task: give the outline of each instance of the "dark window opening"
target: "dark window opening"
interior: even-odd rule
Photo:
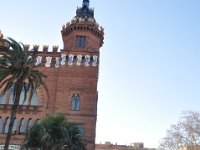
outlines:
[[[75,96],[74,94],[71,99],[71,110],[74,111],[79,111],[80,107],[80,96],[78,95]]]
[[[76,36],[76,48],[85,48],[86,42],[86,36]]]

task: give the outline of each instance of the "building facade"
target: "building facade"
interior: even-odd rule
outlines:
[[[103,144],[96,144],[96,146],[95,150],[157,150],[154,148],[145,148],[143,143],[133,143],[129,145],[119,145],[116,143],[117,144],[113,144],[110,142],[106,142]]]
[[[94,10],[89,7],[89,0],[84,0],[81,8],[77,8],[75,17],[70,21],[63,25],[61,32],[64,48],[59,50],[57,46],[53,46],[51,51],[46,44],[42,47],[43,51],[39,51],[39,46],[34,44],[33,49],[39,53],[35,65],[41,64],[40,71],[47,75],[47,79],[44,80],[48,88],[49,96],[41,86],[34,95],[31,101],[26,100],[23,104],[23,96],[21,99],[13,130],[13,135],[10,142],[11,146],[15,146],[20,145],[24,137],[24,134],[29,126],[46,116],[55,113],[62,113],[72,122],[79,127],[86,140],[88,150],[95,150],[95,137],[97,113],[97,109],[98,93],[97,88],[99,68],[100,47],[103,45],[104,33],[103,29],[96,21],[94,17]],[[9,118],[13,101],[12,93],[13,91],[12,86],[11,89],[4,95],[0,97],[0,145],[4,144],[10,120]],[[33,48],[28,45],[23,46],[27,52]]]
[[[200,150],[200,145],[193,145],[189,146],[184,146],[179,148],[178,150]]]

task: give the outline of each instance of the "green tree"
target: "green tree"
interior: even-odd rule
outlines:
[[[36,57],[36,53],[37,52],[33,51],[29,54],[27,54],[24,50],[24,46],[11,38],[7,38],[9,39],[3,39],[3,44],[0,45],[0,87],[2,90],[1,95],[5,94],[11,87],[12,86],[14,86],[14,103],[12,106],[10,122],[6,140],[4,150],[8,150],[8,147],[10,142],[14,121],[19,104],[20,96],[23,88],[24,90],[24,102],[27,98],[27,94],[29,91],[30,95],[29,100],[31,100],[33,94],[40,85],[43,85],[47,91],[47,89],[43,81],[43,77],[47,77],[36,68],[39,66],[35,66]]]
[[[81,133],[81,132],[77,126],[66,120],[65,116],[58,114],[54,114],[43,119],[40,123],[36,123],[31,127],[29,129],[25,135],[25,137],[24,141],[22,145],[22,149],[32,149],[51,150],[62,150],[60,149],[69,150],[86,150],[83,137]]]

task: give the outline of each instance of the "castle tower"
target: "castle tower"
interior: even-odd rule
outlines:
[[[34,95],[31,101],[29,102],[22,103],[23,99],[20,102],[11,140],[10,145],[12,146],[19,147],[23,140],[25,131],[34,123],[46,116],[55,113],[59,113],[63,114],[72,122],[79,127],[87,142],[87,150],[94,150],[95,146],[95,136],[96,128],[97,108],[98,94],[97,87],[99,66],[100,48],[103,45],[104,33],[103,27],[99,26],[94,17],[94,10],[89,7],[89,0],[84,0],[81,8],[77,8],[75,17],[63,26],[61,32],[64,47],[58,52],[58,46],[53,46],[52,50],[49,50],[49,45],[44,45],[41,51],[39,45],[35,45],[31,48],[30,45],[23,45],[28,54],[30,49],[36,50],[38,53],[37,60],[35,65],[40,65],[40,71],[47,75],[47,79],[45,79],[45,83],[48,87],[49,97],[41,86]],[[12,107],[13,101],[12,93],[13,89],[11,88],[6,94],[0,97],[0,148],[4,144],[9,123],[10,112]],[[1,35],[0,39],[2,39]]]
[[[58,75],[57,86],[58,84],[56,103],[56,112],[66,112],[66,114],[73,122],[81,127],[88,144],[87,146],[88,150],[94,150],[95,144],[96,121],[97,113],[97,103],[98,99],[97,84],[98,80],[99,60],[99,50],[103,43],[104,33],[103,28],[99,26],[95,20],[94,15],[94,10],[89,7],[89,0],[84,0],[81,8],[77,8],[75,17],[63,27],[61,32],[64,46],[61,52],[62,56],[67,56],[67,66],[61,66],[61,69]],[[63,99],[65,99],[66,105],[63,105]]]

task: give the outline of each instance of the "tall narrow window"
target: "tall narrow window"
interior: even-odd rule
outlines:
[[[15,118],[13,128],[13,130],[12,130],[15,135],[17,131],[18,123],[17,118]]]
[[[79,111],[80,107],[80,96],[78,95],[74,96],[76,95],[73,95],[71,101],[71,110],[74,111]]]
[[[6,104],[6,93],[2,96],[0,96],[0,104]]]
[[[1,116],[0,118],[0,133],[2,133],[3,128],[3,124]]]
[[[37,93],[38,92],[34,92],[32,96],[31,103],[32,106],[38,106],[39,104],[39,99]]]
[[[28,91],[27,93],[26,100],[24,99],[25,97],[24,98],[25,94],[25,91],[24,86],[21,92],[20,98],[19,105],[28,105],[29,97],[30,96]],[[31,103],[32,106],[38,106],[38,97],[36,92],[34,92],[32,96]],[[9,101],[9,104],[12,104],[10,105],[14,104],[14,85],[11,86]],[[6,95],[3,97],[5,97],[4,100],[5,101],[4,104],[6,101]],[[1,103],[3,100],[2,101],[0,96],[0,105]],[[29,85],[27,83],[26,88],[28,88],[27,86]]]
[[[30,118],[28,122],[28,130],[32,125],[32,119]]]
[[[9,100],[9,104],[12,104],[10,105],[14,104],[14,84],[13,84],[10,89],[10,95]]]
[[[71,101],[71,110],[74,111],[75,109],[76,98],[75,95],[73,95]]]
[[[75,107],[76,111],[78,111],[80,107],[80,96],[78,94],[76,97]]]
[[[23,117],[21,120],[19,131],[20,135],[21,134],[25,133],[25,119]]]
[[[4,133],[8,133],[9,126],[10,122],[10,118],[6,118],[5,128]]]
[[[28,97],[29,97],[27,93],[26,99],[24,99],[25,97],[24,93],[25,95],[25,91],[24,86],[21,92],[20,98],[19,105],[28,105]],[[28,84],[24,85],[27,86],[25,88],[27,89],[28,88]]]
[[[85,48],[86,42],[86,36],[76,36],[76,48]]]

